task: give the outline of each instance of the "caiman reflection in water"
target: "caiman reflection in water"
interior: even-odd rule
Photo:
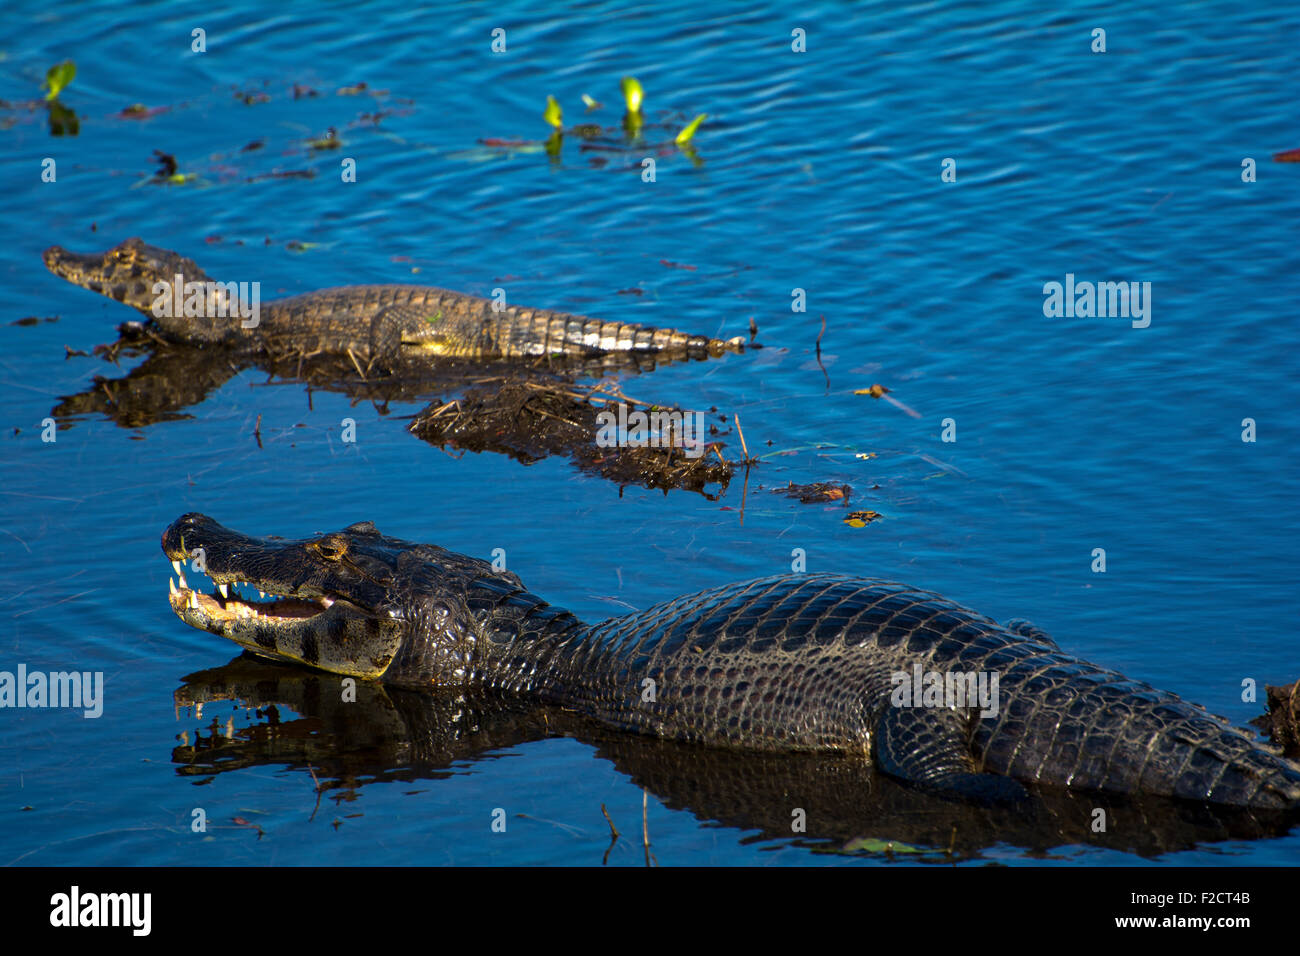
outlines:
[[[126,325],[116,343],[96,349],[110,361],[145,356],[142,362],[122,377],[95,376],[84,391],[64,398],[50,412],[64,430],[89,416],[101,416],[127,429],[192,418],[191,410],[240,373],[255,368],[268,373],[264,385],[306,385],[308,409],[315,390],[345,394],[354,405],[371,402],[380,416],[390,415],[390,403],[430,403],[410,417],[406,430],[425,442],[450,451],[502,454],[528,465],[549,456],[567,457],[581,472],[625,485],[696,491],[715,501],[728,486],[735,466],[725,456],[730,429],[725,416],[651,404],[624,395],[615,373],[636,374],[654,369],[664,358],[631,353],[610,355],[581,362],[489,362],[448,359],[437,362],[395,363],[381,375],[366,376],[346,357],[322,354],[311,358],[254,356],[219,347],[190,348],[158,340],[136,325]],[[654,407],[659,417],[695,426],[667,436],[668,443],[610,447],[598,443],[601,412],[617,419]]]
[[[736,830],[737,841],[780,841],[812,850],[937,863],[978,859],[998,844],[1021,848],[1028,857],[1065,847],[1097,847],[1151,857],[1209,843],[1285,835],[1291,822],[1284,814],[1162,799],[1040,790],[1014,812],[923,793],[873,771],[869,763],[801,753],[776,754],[705,749],[613,731],[564,710],[495,699],[405,691],[357,680],[355,702],[344,702],[341,678],[242,656],[222,667],[191,674],[174,694],[177,707],[191,708],[228,700],[248,709],[255,723],[236,730],[215,719],[172,752],[180,774],[206,780],[217,774],[266,765],[301,770],[306,806],[313,802],[313,774],[326,800],[356,797],[368,784],[445,779],[485,759],[509,758],[503,751],[546,738],[573,737],[668,807]],[[609,834],[597,799],[588,806],[575,806],[569,819],[593,833],[591,864],[598,862]],[[806,822],[805,833],[793,828],[800,815]],[[328,825],[328,814],[316,814],[317,824]],[[894,856],[888,845],[908,852]],[[672,862],[655,849],[660,862]]]

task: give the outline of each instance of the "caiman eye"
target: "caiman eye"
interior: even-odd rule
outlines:
[[[341,559],[347,552],[347,544],[346,539],[333,536],[326,536],[319,541],[312,543],[312,547],[326,560],[336,561]]]

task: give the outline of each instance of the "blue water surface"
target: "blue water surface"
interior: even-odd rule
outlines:
[[[624,822],[641,816],[642,789],[576,739],[538,740],[421,783],[375,781],[318,814],[312,777],[301,768],[261,766],[200,779],[179,773],[171,749],[209,719],[175,709],[171,694],[185,674],[226,663],[234,647],[183,625],[170,610],[159,533],[182,512],[201,511],[245,532],[307,535],[370,519],[384,532],[485,557],[498,547],[531,589],[589,621],[732,580],[787,571],[801,548],[809,568],[897,579],[937,591],[996,618],[1029,617],[1071,652],[1182,695],[1241,725],[1262,711],[1242,690],[1300,678],[1296,479],[1300,394],[1294,345],[1299,268],[1300,167],[1270,158],[1296,146],[1294,60],[1300,13],[1284,5],[947,3],[585,3],[554,13],[526,4],[254,4],[167,3],[8,4],[0,37],[0,222],[0,668],[103,671],[107,702],[99,720],[65,710],[0,710],[0,864],[599,863],[610,839],[599,805]],[[627,393],[740,416],[748,448],[764,462],[718,498],[617,487],[554,458],[526,466],[498,455],[447,455],[403,430],[420,401],[378,407],[245,371],[175,420],[133,429],[87,414],[44,443],[41,424],[61,397],[126,373],[88,352],[132,312],[48,274],[40,255],[49,244],[96,252],[133,235],[194,257],[213,276],[261,281],[266,297],[355,282],[426,282],[480,295],[507,284],[512,301],[729,337],[757,326],[764,349],[626,379]],[[569,124],[584,120],[583,93],[605,104],[589,118],[617,124],[622,75],[640,78],[649,115],[678,127],[706,112],[693,158],[663,142],[643,152],[586,150],[570,136],[559,158],[493,142],[545,139],[544,98],[555,95]],[[795,839],[762,839],[663,805],[650,793],[646,818],[660,864],[890,863],[894,856],[821,856]],[[1077,280],[1150,282],[1150,321],[1044,315],[1044,283]],[[1168,864],[1294,864],[1300,832],[1276,839],[1219,843],[1156,856]],[[39,88],[49,66],[68,58],[78,74],[59,99],[80,117],[78,136],[51,136]],[[851,504],[805,504],[770,492],[790,481],[851,484]],[[1131,864],[1131,855],[1081,844],[1032,863]],[[155,149],[174,156],[191,183],[153,184]],[[494,835],[489,814],[502,805],[527,818]],[[608,862],[641,866],[641,846],[623,841]],[[344,142],[340,151],[308,147],[332,127]],[[862,528],[843,520],[859,508],[883,516]],[[196,805],[220,827],[191,832]],[[1013,846],[983,859],[1032,862]],[[356,183],[340,178],[340,159],[356,160]],[[891,390],[881,399],[854,393],[878,382]],[[355,419],[357,441],[343,442],[343,418]],[[160,113],[123,117],[135,103]]]

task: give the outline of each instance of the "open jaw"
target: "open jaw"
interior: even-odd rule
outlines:
[[[179,579],[169,577],[169,600],[174,611],[191,626],[224,635],[224,626],[233,622],[262,621],[271,626],[289,625],[319,616],[334,603],[334,598],[326,596],[311,600],[272,594],[269,599],[266,592],[258,588],[259,600],[253,601],[241,595],[238,589],[252,589],[248,582],[215,583],[211,594],[189,587],[181,560],[172,560],[171,564]]]
[[[189,569],[189,574],[201,580],[207,575],[214,583],[210,591],[190,585],[184,560],[169,556],[176,577],[169,576],[169,602],[176,615],[192,627],[225,637],[249,651],[270,659],[302,664],[340,674],[374,678],[382,676],[401,642],[393,627],[378,620],[374,614],[344,598],[323,594],[317,596],[285,595],[267,581],[248,582],[227,571]],[[256,589],[258,601],[244,595]]]

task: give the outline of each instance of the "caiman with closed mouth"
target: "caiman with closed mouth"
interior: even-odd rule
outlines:
[[[219,345],[270,356],[344,354],[368,365],[429,356],[482,360],[544,357],[588,358],[610,353],[647,353],[665,357],[701,358],[744,349],[744,338],[725,340],[629,323],[613,322],[551,310],[502,305],[483,298],[422,285],[359,285],[319,290],[257,305],[250,318],[238,283],[213,281],[193,260],[132,237],[102,254],[82,255],[52,245],[43,256],[49,271],[77,285],[123,303],[148,316],[164,339],[189,346]]]
[[[1025,798],[1024,784],[1167,797],[1245,807],[1300,811],[1300,764],[1285,759],[1196,705],[1068,654],[1040,630],[1023,622],[997,622],[932,593],[899,584],[835,574],[786,574],[706,590],[591,626],[529,592],[515,574],[445,549],[386,537],[368,522],[297,541],[245,536],[199,514],[186,514],[165,529],[161,546],[180,578],[171,582],[170,606],[189,625],[221,635],[259,656],[406,687],[465,689],[557,704],[616,728],[704,745],[766,751],[836,751],[907,782],[946,794],[1000,804]],[[917,668],[927,673],[998,675],[995,706],[910,706],[895,693]],[[191,561],[217,583],[211,594],[190,586],[183,562]],[[260,602],[239,589],[263,591]]]

